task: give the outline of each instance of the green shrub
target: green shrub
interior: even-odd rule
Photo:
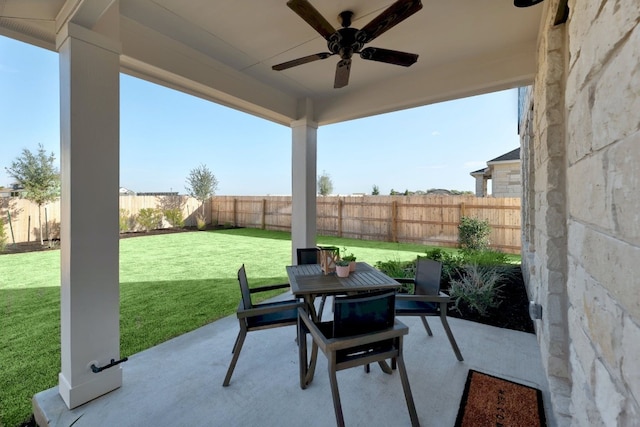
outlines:
[[[425,251],[425,257],[442,263],[442,277],[446,280],[452,277],[458,276],[458,272],[464,263],[464,258],[456,252],[446,251],[440,248],[433,248]]]
[[[132,216],[130,215],[128,210],[124,209],[120,209],[119,214],[119,227],[120,233],[123,233],[131,230],[133,224],[131,223],[135,223],[134,219],[134,217],[132,221]]]
[[[416,260],[410,261],[389,260],[387,261],[379,261],[375,263],[375,268],[381,271],[387,275],[394,278],[415,278],[415,272]],[[413,284],[402,283],[399,292],[402,293],[413,293]]]
[[[491,229],[488,220],[482,220],[475,218],[466,217],[462,216],[460,220],[459,231],[459,241],[460,247],[464,250],[485,250],[489,245],[489,236]]]
[[[375,263],[375,268],[381,271],[385,274],[390,277],[401,278],[413,278],[415,275],[415,261],[409,261],[390,260],[386,261],[379,261]]]
[[[502,273],[495,268],[470,264],[464,266],[461,270],[461,275],[459,279],[451,279],[449,290],[450,295],[455,301],[455,307],[459,312],[461,304],[465,305],[482,316],[487,316],[489,308],[494,308],[499,306],[501,302],[500,295],[500,289],[503,285],[499,284],[503,279]]]
[[[145,232],[153,229],[157,229],[161,227],[162,217],[162,213],[160,210],[152,208],[144,208],[139,210],[136,220],[137,223],[141,228]]]
[[[484,250],[482,251],[462,251],[461,256],[462,263],[465,265],[474,265],[485,268],[491,268],[500,274],[503,279],[511,278],[521,274],[520,265],[518,264],[513,264],[509,255],[495,250]]]
[[[505,264],[509,264],[509,258],[507,254],[496,250],[467,250],[462,253],[462,264],[471,264],[485,266],[496,266]]]
[[[206,228],[206,221],[203,215],[199,214],[197,214],[196,217],[196,221],[197,229],[200,230],[205,230]]]
[[[173,227],[184,227],[184,220],[182,210],[178,208],[174,208],[172,209],[167,209],[163,211],[163,214],[168,223]]]
[[[5,225],[4,221],[1,217],[0,220],[0,252],[4,251],[5,250],[8,237],[5,229]]]

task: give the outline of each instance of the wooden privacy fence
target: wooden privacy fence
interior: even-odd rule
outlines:
[[[458,247],[458,225],[462,216],[488,220],[491,227],[491,247],[509,253],[520,253],[521,245],[520,198],[479,198],[468,196],[429,195],[425,196],[339,196],[317,197],[317,234],[368,240],[417,243],[436,246]],[[252,228],[291,231],[291,196],[215,196],[211,202],[212,220],[218,223]]]
[[[38,225],[38,205],[25,199],[11,198],[0,198],[0,217],[4,222],[8,245],[15,239],[15,243],[40,240],[40,231]],[[171,209],[177,207],[181,209],[187,226],[196,226],[195,214],[201,212],[202,204],[195,199],[187,196],[136,196],[122,195],[119,204],[122,215],[132,218],[143,208]],[[58,239],[60,235],[60,200],[45,205],[41,208],[43,235],[45,240],[49,234],[52,239]],[[210,203],[205,203],[205,218],[211,223]],[[131,220],[132,231],[136,230],[135,221]],[[169,227],[165,219],[162,226]],[[95,227],[102,226],[96,222]],[[7,221],[11,216],[11,224]]]
[[[520,253],[520,198],[479,198],[468,196],[429,195],[425,196],[339,196],[317,197],[317,230],[319,235],[336,236],[368,240],[417,243],[436,246],[457,247],[459,222],[462,216],[488,220],[491,227],[491,247],[509,253]],[[208,223],[285,231],[291,231],[291,196],[215,196],[205,206],[205,217]],[[13,198],[0,200],[0,214],[4,220],[8,243],[12,242],[6,212],[11,214],[13,234],[16,242],[33,241],[39,239],[38,220],[38,206],[26,200]],[[141,208],[167,209],[178,205],[182,210],[186,226],[196,226],[195,217],[202,207],[197,200],[184,196],[120,196],[120,208],[126,215],[135,216]],[[52,238],[59,238],[60,208],[59,201],[43,206],[43,228],[51,232]]]

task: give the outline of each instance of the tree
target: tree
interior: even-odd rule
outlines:
[[[318,186],[318,193],[323,196],[326,196],[332,193],[333,189],[333,184],[329,174],[328,175],[324,170],[322,175],[318,177],[317,188]]]
[[[379,191],[379,187],[377,185],[373,185],[372,194],[373,195],[379,195],[380,193]]]
[[[5,168],[9,176],[15,179],[17,184],[26,190],[24,197],[28,200],[38,205],[38,224],[41,244],[44,245],[42,229],[42,218],[41,209],[42,205],[55,200],[60,196],[60,175],[58,169],[54,166],[55,158],[53,153],[47,154],[42,144],[39,144],[37,153],[33,153],[27,149],[23,149],[22,155],[12,162],[11,167]]]
[[[213,195],[214,195],[218,185],[218,181],[212,172],[205,165],[201,164],[201,165],[191,170],[187,179],[187,185],[186,189],[189,195],[199,200],[202,204],[202,218],[204,219],[205,210],[204,203]]]

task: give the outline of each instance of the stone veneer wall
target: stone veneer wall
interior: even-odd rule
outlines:
[[[476,183],[475,186],[475,196],[478,197],[486,197],[487,195],[487,179],[483,178],[485,177],[481,175],[479,176],[475,176]]]
[[[492,167],[492,197],[520,197],[522,191],[521,182],[521,178],[520,161],[514,162],[502,162],[491,165]]]
[[[554,25],[559,0],[547,0],[544,4],[544,16],[538,54],[538,71],[522,133],[523,169],[523,270],[531,299],[543,305],[545,315],[535,324],[549,382],[557,425],[596,426],[634,426],[640,422],[640,193],[640,8],[637,0],[569,0],[570,13],[566,24]]]

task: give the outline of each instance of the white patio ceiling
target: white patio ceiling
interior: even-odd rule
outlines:
[[[333,81],[338,56],[278,72],[271,69],[272,65],[327,50],[325,39],[286,6],[286,0],[119,0],[122,72],[155,82],[287,125],[299,118],[302,104],[312,102],[316,122],[322,125],[463,97],[530,84],[535,72],[536,40],[540,22],[542,5],[521,9],[513,7],[513,0],[423,0],[423,9],[366,45],[420,54],[418,62],[409,68],[363,60],[354,56],[349,86],[334,90]],[[109,29],[100,28],[100,17],[114,0],[0,0],[0,34],[54,50],[56,32],[73,14],[75,23],[108,33]],[[394,0],[310,0],[314,7],[335,27],[339,27],[337,16],[343,10],[354,11],[353,27],[360,28],[392,4]]]

